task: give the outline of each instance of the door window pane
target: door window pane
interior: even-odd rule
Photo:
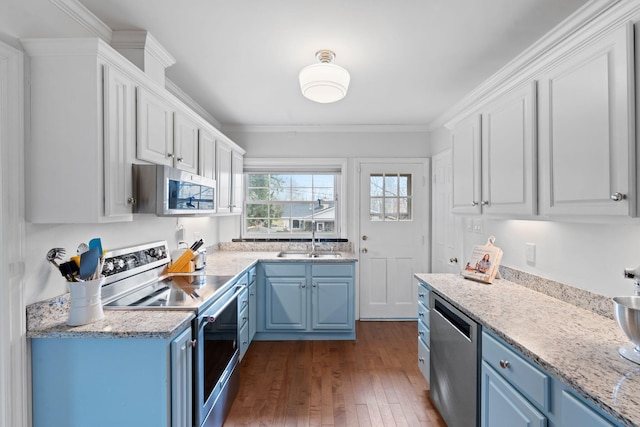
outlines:
[[[412,219],[412,206],[411,202],[412,194],[411,174],[397,174],[390,173],[386,174],[370,174],[370,221],[406,221]]]

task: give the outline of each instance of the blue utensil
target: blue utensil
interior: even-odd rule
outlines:
[[[98,266],[99,260],[102,253],[101,249],[96,246],[88,251],[81,254],[79,271],[79,275],[80,279],[84,280],[88,280],[95,272]]]
[[[102,255],[103,250],[102,248],[101,239],[99,238],[94,238],[90,240],[88,245],[90,250],[91,249],[94,248],[98,248],[99,250],[99,255]]]

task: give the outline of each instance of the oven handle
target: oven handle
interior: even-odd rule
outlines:
[[[217,310],[214,314],[203,314],[203,320],[201,326],[203,326],[209,323],[213,323],[226,308],[235,300],[244,289],[245,285],[234,286],[236,289],[232,297],[227,300],[222,307]],[[229,293],[234,291],[230,290],[226,292]]]

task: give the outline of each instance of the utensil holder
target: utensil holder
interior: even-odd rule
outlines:
[[[71,326],[77,326],[92,323],[104,318],[104,314],[101,297],[101,289],[106,277],[94,280],[90,280],[82,282],[67,282],[70,293],[70,309],[67,324]]]

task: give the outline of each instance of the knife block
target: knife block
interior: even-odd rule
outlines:
[[[104,314],[101,297],[101,289],[106,277],[95,280],[90,280],[82,282],[67,282],[70,293],[70,309],[67,324],[71,326],[77,326],[92,323],[104,318]]]

